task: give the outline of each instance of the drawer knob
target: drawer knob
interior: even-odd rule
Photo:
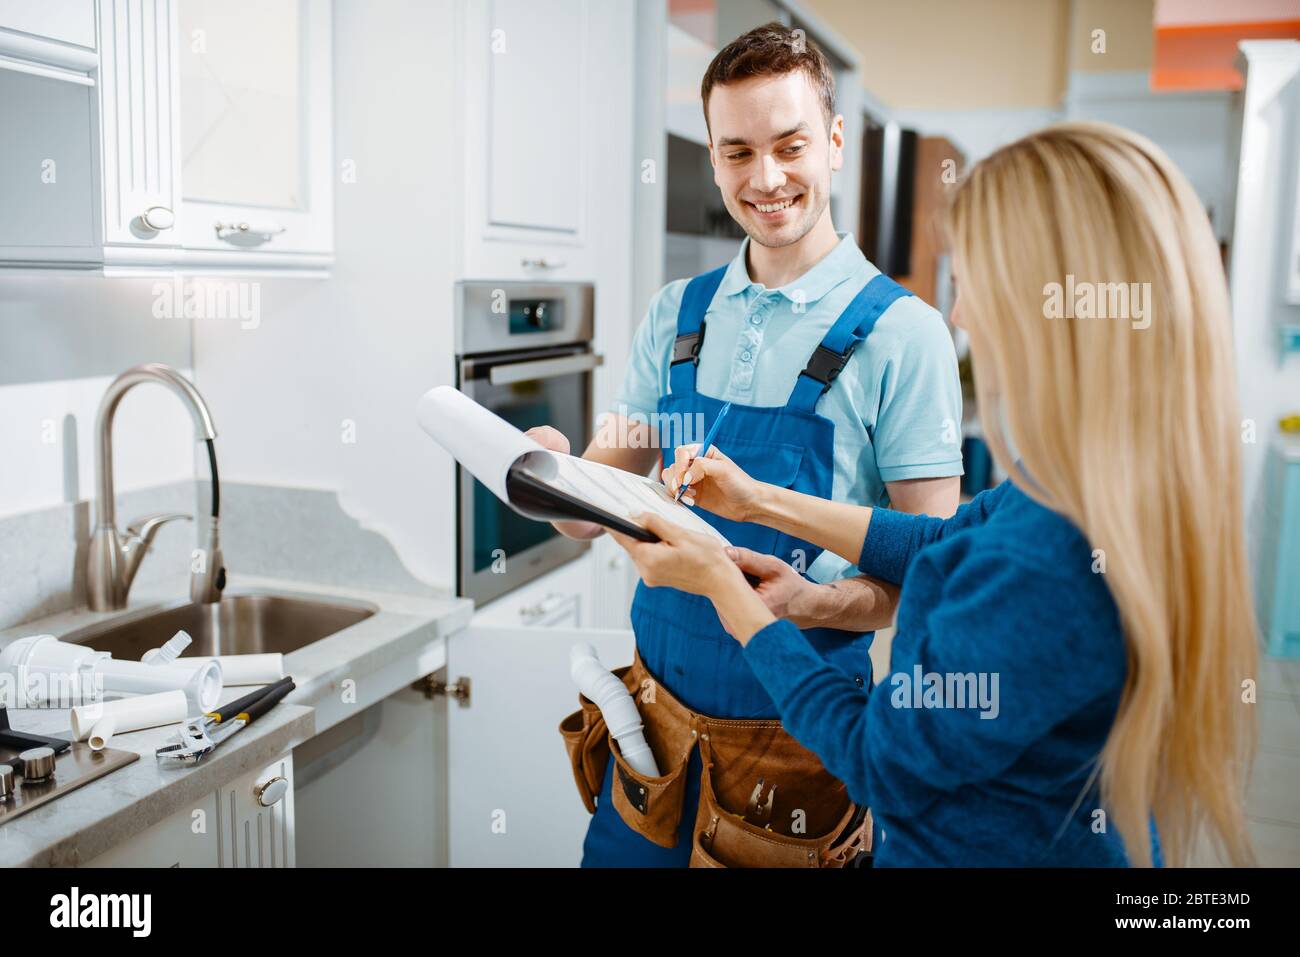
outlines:
[[[288,791],[289,783],[283,776],[275,776],[266,782],[255,787],[254,796],[260,806],[271,807],[280,801]]]

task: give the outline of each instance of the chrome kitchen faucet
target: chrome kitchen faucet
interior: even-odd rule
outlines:
[[[125,608],[129,589],[146,551],[162,525],[176,519],[190,520],[192,516],[180,513],[153,514],[128,524],[124,540],[116,530],[112,456],[112,426],[117,407],[124,394],[140,383],[153,382],[166,386],[180,397],[192,414],[197,439],[206,442],[211,473],[212,507],[206,538],[191,568],[191,600],[196,603],[218,603],[226,579],[219,539],[219,486],[214,443],[217,434],[209,409],[195,386],[171,367],[156,362],[128,368],[110,384],[100,404],[96,420],[96,469],[97,491],[94,532],[89,547],[87,570],[88,604],[95,612]]]

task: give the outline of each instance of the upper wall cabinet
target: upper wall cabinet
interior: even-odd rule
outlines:
[[[187,262],[217,266],[229,260],[273,259],[297,265],[328,264],[333,246],[331,20],[329,0],[276,0],[183,0],[180,4],[179,79],[182,206],[181,231]]]
[[[6,131],[0,161],[0,265],[52,266],[121,272],[142,270],[322,272],[332,261],[331,21],[329,0],[301,0],[262,4],[250,0],[47,0],[41,4],[0,0],[0,129]]]
[[[605,41],[624,28],[619,5],[598,0],[471,0],[461,5],[464,33],[463,93],[465,137],[465,275],[483,278],[591,278],[590,217],[600,214],[589,165],[601,161],[595,121],[606,108],[624,108],[618,92],[603,85],[603,78],[622,76],[627,65],[616,62],[622,45]]]
[[[100,154],[102,165],[103,264],[109,269],[176,264],[181,256],[177,219],[181,197],[178,179],[175,18],[176,0],[99,0],[99,60]]]
[[[41,59],[41,41],[49,41],[93,51],[96,46],[95,0],[43,0],[36,2],[29,0],[0,0],[0,22],[7,32],[16,34],[8,43],[21,45],[25,40],[37,59]]]
[[[97,202],[98,153],[96,73],[98,69],[95,0],[51,0],[40,5],[19,0],[0,0],[0,169],[0,262],[42,260],[54,263],[83,263],[97,257],[103,230]]]

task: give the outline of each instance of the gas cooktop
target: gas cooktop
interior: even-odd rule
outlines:
[[[139,756],[136,752],[108,748],[95,752],[86,743],[16,731],[10,728],[6,709],[0,707],[0,825],[100,777],[138,760]]]

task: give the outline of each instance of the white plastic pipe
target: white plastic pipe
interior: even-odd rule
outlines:
[[[143,662],[153,664],[170,664],[176,661],[181,654],[193,641],[192,637],[184,630],[180,630],[160,648],[150,649],[140,658]]]
[[[113,735],[185,721],[190,714],[189,702],[184,691],[175,690],[165,692],[79,706],[71,710],[71,726],[75,741],[88,740],[91,750],[98,751],[106,747]]]
[[[177,658],[170,667],[191,669],[201,667],[208,661],[216,661],[220,666],[224,686],[262,685],[278,681],[285,677],[283,657],[283,653],[260,653],[256,654],[232,655],[218,656],[214,658]]]
[[[185,691],[194,712],[206,712],[215,709],[223,687],[221,667],[214,659],[205,659],[196,669],[113,659],[110,655],[82,645],[60,641],[51,635],[36,635],[18,639],[0,651],[0,674],[5,680],[0,689],[6,705],[17,708],[61,708],[93,703],[100,697],[153,693],[180,689]]]
[[[98,663],[98,673],[102,676],[105,695],[133,694],[138,695],[180,689],[185,692],[191,704],[197,711],[208,712],[216,708],[223,686],[222,668],[215,659],[204,659],[198,668],[180,667],[176,665],[152,665],[139,662],[120,660],[109,657]]]
[[[95,700],[102,694],[102,688],[96,683],[97,663],[111,656],[87,647],[58,641],[53,635],[34,635],[17,639],[0,651],[0,677],[4,681],[0,703],[11,708],[65,708]]]
[[[609,730],[617,741],[624,760],[637,772],[648,777],[660,777],[654,756],[643,734],[643,724],[634,700],[623,683],[600,663],[594,646],[587,644],[573,645],[570,654],[570,673],[579,690],[600,709]]]

